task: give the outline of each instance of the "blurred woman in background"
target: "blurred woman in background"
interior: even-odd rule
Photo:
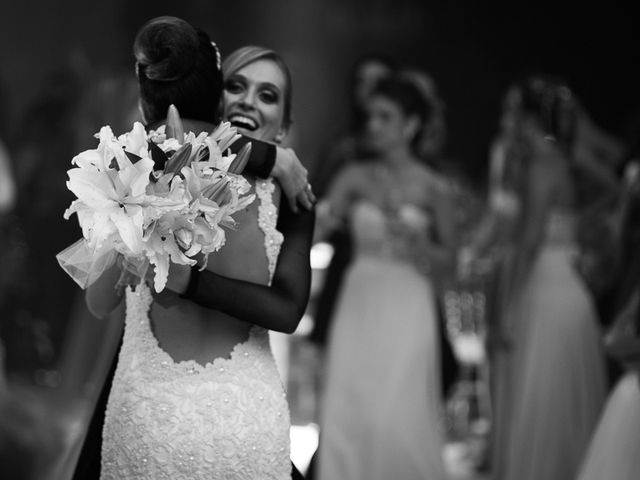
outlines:
[[[522,211],[516,231],[514,260],[510,278],[507,319],[512,326],[511,356],[512,368],[512,405],[503,424],[507,427],[506,450],[497,452],[505,463],[503,478],[509,480],[559,480],[574,478],[601,409],[606,391],[604,360],[594,301],[575,268],[577,218],[589,199],[579,196],[579,164],[573,159],[576,121],[575,97],[564,83],[541,76],[533,76],[516,85],[513,91],[509,109],[505,111],[513,123],[505,141],[518,143],[519,148],[508,150],[519,158],[504,160],[518,162],[522,176],[519,182]]]
[[[640,257],[640,162],[638,152],[634,150],[626,167],[622,187],[610,220],[615,240],[614,246],[618,259],[617,280],[614,286],[616,300],[611,311],[612,319],[604,337],[604,346],[608,354],[618,362],[623,372],[615,384],[604,408],[580,469],[578,480],[631,480],[637,478],[640,467]]]
[[[354,259],[348,268],[343,287],[339,295],[328,345],[326,375],[320,413],[319,479],[444,479],[442,452],[441,397],[436,290],[441,275],[450,268],[452,257],[452,216],[446,187],[442,178],[424,165],[414,148],[431,109],[413,83],[405,79],[391,77],[381,81],[375,86],[367,103],[366,139],[377,154],[372,160],[350,165],[336,177],[319,209],[317,238],[322,238],[333,229],[347,229],[354,239]]]

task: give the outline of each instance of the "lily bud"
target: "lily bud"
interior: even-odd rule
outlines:
[[[202,195],[212,201],[213,201],[219,205],[223,205],[228,202],[232,199],[232,195],[229,189],[229,184],[228,179],[224,178],[219,181],[206,187],[202,191]]]
[[[176,107],[172,103],[168,109],[167,117],[166,130],[166,135],[170,138],[175,138],[180,142],[184,141],[184,127],[178,111]]]
[[[183,167],[189,165],[191,154],[192,148],[191,144],[187,143],[181,147],[178,151],[174,153],[171,157],[166,163],[165,169],[165,173],[179,173]]]
[[[180,228],[174,232],[175,239],[179,246],[185,250],[188,250],[192,246],[194,236],[192,231],[185,228]]]
[[[228,169],[228,172],[238,174],[242,173],[248,161],[251,154],[252,145],[249,141],[249,143],[245,144],[235,158],[231,163]]]

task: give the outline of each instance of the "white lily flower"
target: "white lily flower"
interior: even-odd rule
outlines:
[[[153,161],[147,158],[120,170],[110,169],[101,171],[92,166],[74,168],[68,171],[69,180],[66,186],[79,198],[64,212],[64,218],[68,219],[73,213],[78,212],[79,221],[85,237],[92,248],[100,248],[105,240],[114,233],[118,232],[122,241],[133,253],[142,252],[142,228],[144,220],[144,209],[148,204],[146,189],[153,166]]]
[[[135,122],[132,130],[122,135],[118,139],[118,141],[125,150],[142,158],[148,157],[148,145],[147,134],[144,126],[139,122]]]
[[[255,200],[255,195],[250,195],[250,184],[242,177],[228,171],[235,159],[245,161],[248,150],[240,157],[228,152],[228,148],[239,136],[236,129],[226,121],[211,133],[184,132],[181,121],[174,106],[169,123],[147,133],[141,123],[135,122],[132,129],[116,138],[109,126],[103,126],[95,136],[99,141],[97,148],[81,152],[73,158],[67,186],[77,197],[63,214],[67,220],[75,212],[86,242],[86,252],[104,252],[111,249],[145,265],[147,261],[154,266],[154,288],[158,292],[165,288],[170,263],[196,265],[195,254],[203,254],[204,258],[222,248],[226,240],[225,229],[236,226],[232,215]],[[94,263],[83,258],[81,264],[67,255],[62,257],[65,271],[73,276],[80,271],[82,278],[75,278],[84,289],[88,284],[86,278],[94,280],[102,273],[97,271],[83,272],[87,268],[93,270]],[[162,170],[154,171],[155,161],[164,164],[156,146],[165,153],[167,158]]]

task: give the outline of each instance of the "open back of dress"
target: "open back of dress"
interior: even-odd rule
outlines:
[[[268,330],[257,326],[252,327],[248,340],[236,345],[229,358],[218,358],[204,366],[192,360],[175,362],[159,345],[153,334],[149,317],[149,311],[153,298],[148,286],[141,284],[134,290],[128,289],[126,296],[127,308],[124,338],[107,410],[103,435],[102,479],[226,479],[289,479],[291,474],[289,435],[289,412],[284,390],[269,343]],[[260,219],[265,235],[265,249],[272,278],[282,240],[275,228],[277,215],[267,214],[271,209],[261,209]],[[256,189],[268,189],[270,181],[257,183]],[[270,196],[259,194],[260,201],[269,202]]]

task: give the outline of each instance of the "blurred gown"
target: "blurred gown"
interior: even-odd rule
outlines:
[[[387,233],[385,216],[378,207],[362,200],[352,209],[351,224],[354,243],[354,259],[347,272],[337,306],[328,344],[327,366],[322,407],[318,473],[321,480],[431,479],[440,480],[444,478],[442,430],[440,420],[440,378],[436,303],[431,282],[406,261],[394,257],[392,250],[393,239]]]
[[[570,213],[556,209],[549,215],[544,239],[530,273],[513,307],[512,315],[518,316],[513,323],[514,331],[512,410],[508,422],[508,436],[507,449],[501,453],[506,463],[505,480],[565,480],[575,478],[604,403],[606,388],[604,357],[594,304],[573,265],[576,252],[575,235],[575,217]]]
[[[640,382],[637,371],[628,371],[618,382],[610,396],[588,450],[578,480],[634,480],[640,476]]]
[[[515,327],[512,323],[519,319],[507,315],[513,291],[511,281],[512,270],[515,265],[516,249],[508,234],[504,232],[494,241],[494,250],[499,251],[493,281],[491,285],[488,316],[491,315],[489,328],[494,329],[499,338],[499,342],[508,342],[504,344],[496,343],[489,351],[492,409],[491,470],[496,479],[503,479],[504,453],[509,446],[508,438],[510,417],[514,394],[512,357],[513,351],[511,344]],[[511,191],[500,189],[491,196],[491,209],[497,213],[502,225],[502,230],[508,230],[509,225],[516,223],[518,216],[522,214],[522,208],[518,196]]]

